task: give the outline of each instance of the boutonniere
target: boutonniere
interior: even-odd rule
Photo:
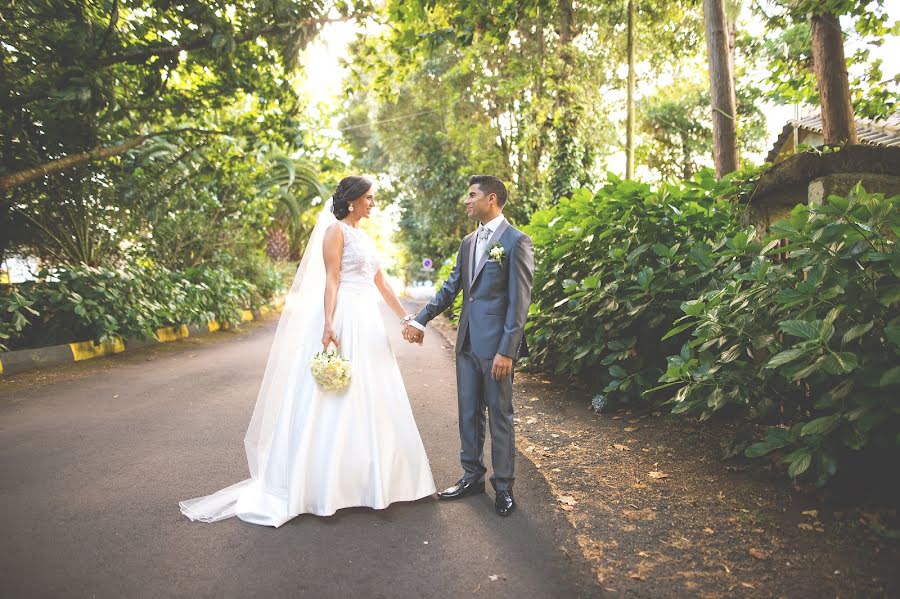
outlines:
[[[495,242],[486,252],[490,258],[497,261],[502,267],[502,261],[505,256],[505,250],[499,242]]]

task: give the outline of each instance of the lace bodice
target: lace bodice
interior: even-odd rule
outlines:
[[[373,284],[375,275],[380,267],[375,246],[372,240],[365,232],[341,222],[344,234],[343,255],[341,265],[341,283],[346,282],[368,284]]]

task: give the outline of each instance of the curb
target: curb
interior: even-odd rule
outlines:
[[[220,323],[215,320],[209,320],[205,325],[172,325],[156,329],[156,339],[146,339],[114,337],[102,343],[97,343],[92,340],[7,352],[0,352],[0,376],[17,373],[39,367],[75,362],[114,354],[158,343],[174,342],[192,336],[209,334],[219,331],[229,330],[233,327],[228,322]],[[273,299],[269,305],[265,305],[256,310],[244,309],[241,316],[241,322],[257,320],[271,312],[277,312],[284,306],[285,294]]]

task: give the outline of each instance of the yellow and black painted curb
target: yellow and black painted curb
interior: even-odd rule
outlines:
[[[221,323],[215,320],[210,320],[203,326],[181,324],[158,328],[156,332],[157,339],[125,339],[117,337],[98,343],[91,340],[38,348],[18,350],[9,352],[0,352],[0,375],[11,374],[37,367],[79,361],[123,352],[127,349],[139,347],[159,342],[172,342],[187,338],[192,334],[201,335],[232,328],[227,322]],[[241,322],[257,320],[263,315],[281,310],[284,303],[284,296],[278,296],[268,305],[256,310],[244,309],[241,316]]]

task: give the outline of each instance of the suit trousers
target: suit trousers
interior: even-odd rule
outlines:
[[[491,374],[493,359],[478,358],[472,351],[471,342],[467,331],[457,356],[457,376],[459,428],[461,443],[461,463],[465,473],[463,479],[469,481],[482,481],[487,470],[483,460],[486,425],[485,408],[489,416],[491,439],[491,457],[493,472],[490,481],[495,490],[511,490],[514,480],[515,442],[512,397],[513,374],[496,381]]]

